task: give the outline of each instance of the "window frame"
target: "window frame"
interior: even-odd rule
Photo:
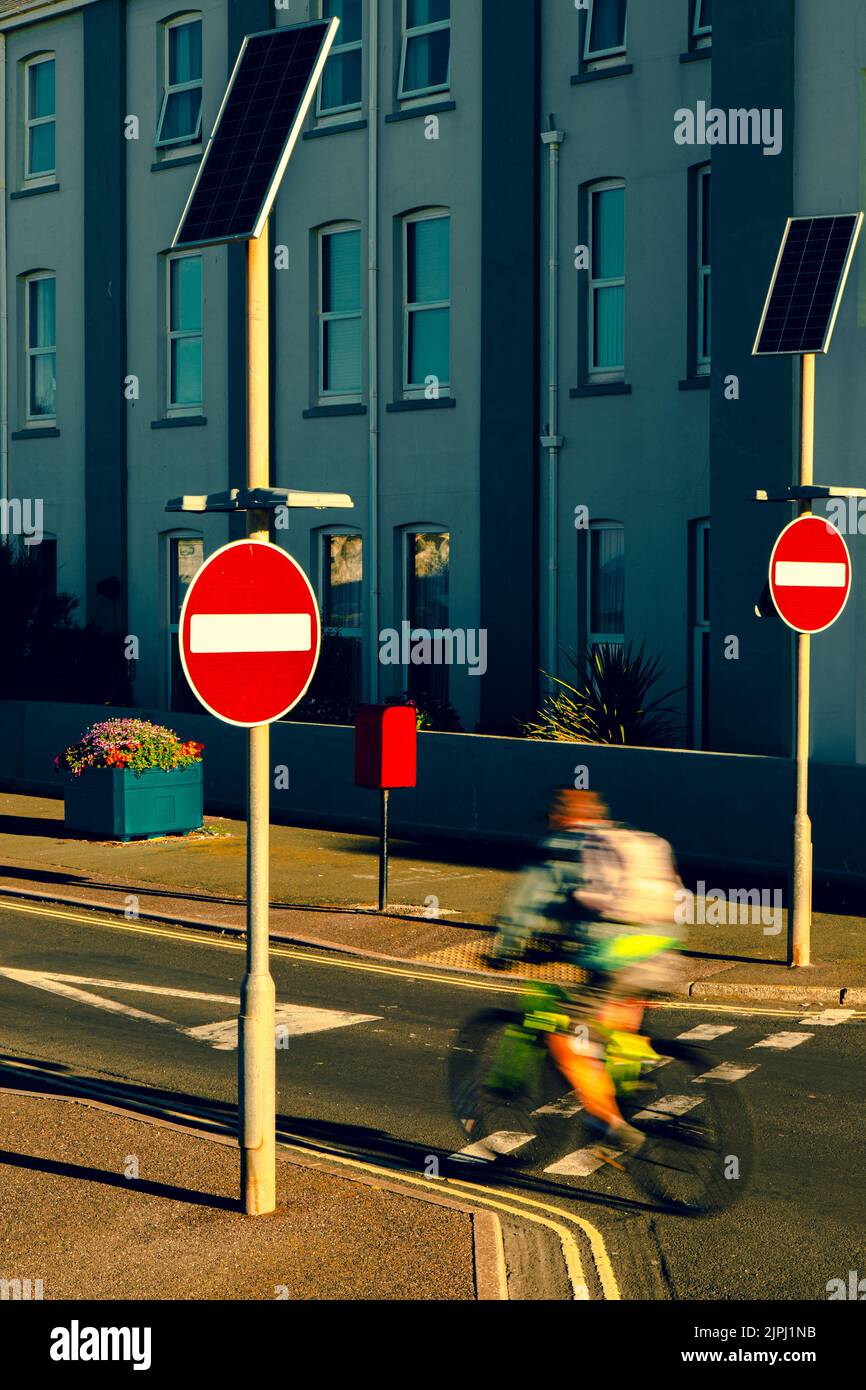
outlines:
[[[592,627],[592,609],[594,588],[593,561],[593,534],[603,531],[619,531],[622,536],[623,567],[625,563],[625,523],[611,519],[591,522],[587,539],[585,580],[586,579],[585,625],[587,649],[590,651],[599,646],[624,646],[626,639],[625,584],[623,579],[623,632],[616,634],[595,632]]]
[[[317,396],[320,405],[361,403],[363,390],[363,344],[361,331],[363,312],[362,230],[360,223],[347,221],[329,224],[317,230],[317,341],[318,345]],[[356,231],[359,236],[359,306],[356,312],[324,311],[324,242],[326,237],[343,234]],[[359,326],[358,370],[359,384],[357,391],[348,392],[327,390],[324,385],[325,375],[325,325],[331,321],[357,319]]]
[[[344,43],[340,43],[340,29],[338,29],[336,39],[329,54],[328,63],[334,58],[355,51],[362,51],[361,94],[357,102],[334,107],[324,107],[322,101],[325,81],[319,82],[316,99],[316,117],[325,120],[351,112],[363,110],[364,82],[363,51],[364,41],[365,0],[361,0],[361,38]],[[322,19],[328,18],[325,13],[326,0],[319,0],[319,14]]]
[[[587,200],[587,245],[589,253],[589,266],[587,274],[586,365],[586,378],[588,383],[600,383],[608,381],[623,381],[625,377],[626,338],[625,295],[626,284],[625,263],[625,219],[626,215],[625,196],[625,179],[613,178],[598,181],[589,185],[586,190]],[[596,279],[594,275],[595,250],[594,239],[594,200],[599,194],[621,188],[623,192],[623,274],[619,277]],[[600,289],[619,287],[623,290],[622,330],[623,348],[621,365],[595,366],[595,294]]]
[[[420,536],[448,537],[448,612],[442,631],[451,631],[453,594],[451,550],[454,538],[453,528],[436,523],[427,524],[415,523],[401,527],[402,543],[400,549],[401,573],[401,620],[409,623],[410,641],[412,632],[418,630],[436,631],[437,629],[421,629],[416,626],[415,619],[410,610],[411,585],[410,578],[410,567],[415,557],[415,537]],[[415,666],[410,661],[409,665],[399,667],[403,672],[403,688],[410,697],[425,695],[448,702],[451,698],[451,673],[453,668],[449,664],[422,666]],[[431,673],[430,684],[433,689],[413,691],[413,672],[427,671]]]
[[[363,638],[364,630],[364,543],[362,531],[358,528],[331,525],[318,530],[318,598],[323,630],[341,637],[356,639],[360,642]],[[356,626],[336,627],[325,620],[328,616],[326,598],[329,588],[328,569],[330,562],[330,540],[336,537],[350,537],[359,539],[361,543],[361,592],[360,621]]]
[[[30,428],[51,427],[56,425],[57,415],[57,362],[57,273],[48,269],[27,273],[23,278],[24,300],[24,417],[25,425]],[[30,286],[35,283],[48,280],[54,283],[54,309],[55,329],[53,346],[31,346],[31,329]],[[32,412],[31,377],[31,362],[34,356],[44,356],[49,354],[55,358],[54,379],[54,411],[50,414]]]
[[[57,133],[56,54],[52,51],[33,56],[23,61],[23,103],[24,111],[23,134],[24,138],[23,157],[23,168],[24,184],[29,188],[56,181],[57,169],[57,156],[56,139]],[[40,117],[30,117],[30,74],[33,69],[49,61],[55,66],[55,94],[53,115]],[[55,128],[54,164],[52,168],[35,173],[30,173],[31,133],[34,127],[45,125],[49,123],[53,124]]]
[[[623,43],[619,46],[602,50],[592,51],[590,48],[595,7],[599,0],[593,0],[586,17],[583,53],[583,63],[590,65],[604,65],[615,59],[619,62],[628,52],[628,0],[626,0],[626,7],[623,31]]]
[[[188,12],[161,22],[163,93],[156,129],[155,148],[162,153],[178,150],[202,145],[204,45],[204,28],[202,12]],[[170,84],[170,56],[171,30],[198,22],[201,33],[202,74],[200,78],[184,83]],[[172,138],[163,138],[162,130],[168,107],[170,97],[175,94],[198,89],[200,94],[198,117],[195,134]]]
[[[408,10],[409,0],[401,0],[401,54],[398,78],[397,95],[398,102],[410,102],[427,98],[433,95],[450,92],[451,86],[452,42],[451,35],[453,18],[449,2],[449,16],[447,20],[436,21],[425,25],[417,25],[410,28],[408,21]],[[404,86],[409,46],[410,41],[447,29],[449,33],[449,44],[448,67],[444,83],[406,91]]]
[[[165,412],[167,418],[202,415],[204,405],[204,260],[201,250],[192,249],[169,253],[165,257],[165,300],[164,311],[166,356],[165,367]],[[171,326],[172,296],[172,265],[181,259],[196,258],[201,262],[201,309],[199,330],[173,330]],[[182,338],[199,338],[201,345],[200,398],[196,404],[176,404],[172,398],[172,342]]]
[[[692,9],[691,40],[695,48],[710,46],[712,42],[712,22],[708,25],[700,25],[703,0],[692,0]]]
[[[452,238],[452,217],[450,209],[436,207],[406,214],[402,217],[401,248],[402,270],[401,307],[402,331],[402,377],[401,390],[404,399],[426,399],[427,383],[418,384],[409,382],[410,352],[410,320],[412,315],[427,311],[447,309],[449,318],[448,381],[438,381],[439,398],[450,397],[452,385],[452,349],[453,337],[451,332],[452,296],[451,256]],[[446,220],[448,224],[449,252],[449,295],[447,301],[409,302],[409,227],[424,221]]]
[[[712,324],[711,306],[712,266],[710,241],[710,258],[705,260],[704,233],[704,208],[708,185],[710,190],[710,209],[712,205],[711,164],[707,163],[696,170],[695,206],[696,216],[694,249],[695,285],[696,300],[695,309],[695,372],[697,376],[709,376],[711,372],[712,356],[712,342],[711,338]],[[709,350],[706,354],[702,351],[705,335]]]
[[[165,606],[164,611],[168,620],[166,624],[166,663],[165,672],[166,694],[166,707],[170,712],[176,708],[173,703],[174,689],[173,675],[174,667],[175,643],[177,643],[178,662],[181,666],[179,645],[180,639],[180,613],[182,602],[179,606],[176,620],[173,615],[174,581],[176,577],[176,570],[173,564],[176,544],[186,541],[200,541],[202,549],[202,566],[207,559],[203,532],[190,530],[173,530],[162,534],[165,541]],[[198,703],[193,695],[194,711],[199,709]],[[185,712],[178,707],[179,712]]]

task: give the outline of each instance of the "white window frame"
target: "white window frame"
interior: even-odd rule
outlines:
[[[356,312],[324,311],[324,241],[326,237],[354,231],[361,233],[360,224],[355,222],[329,224],[318,231],[317,241],[317,275],[318,279],[317,302],[318,336],[318,398],[321,403],[358,403],[362,400],[363,378],[363,361],[362,344],[359,337],[359,375],[361,382],[356,393],[325,390],[325,324],[332,321],[357,319],[360,324],[362,317],[362,285],[361,252],[359,248],[359,307]]]
[[[622,45],[607,49],[594,50],[590,48],[595,5],[598,0],[592,0],[591,7],[587,13],[586,20],[584,50],[584,62],[594,64],[620,58],[627,53],[628,35],[628,3],[626,7],[626,11]]]
[[[363,106],[363,64],[362,66],[362,92],[358,102],[332,107],[323,107],[322,100],[324,87],[322,81],[318,85],[316,113],[318,117],[326,120],[331,117],[342,115],[348,112],[361,110]],[[336,39],[330,51],[328,63],[334,58],[354,51],[363,50],[364,34],[365,5],[370,0],[362,0],[361,20],[362,28],[361,38],[345,43],[340,42],[340,29],[338,29]],[[325,14],[325,0],[320,0],[319,8],[320,18],[328,18]]]
[[[323,629],[341,637],[362,640],[364,631],[364,618],[363,609],[364,591],[363,584],[364,548],[363,535],[359,528],[330,526],[318,532],[319,540],[319,558],[318,563],[319,585],[319,600]],[[361,560],[362,568],[361,591],[361,622],[356,626],[338,628],[331,626],[327,621],[326,597],[328,590],[327,570],[330,564],[330,540],[335,537],[353,537],[361,539]]]
[[[712,25],[701,25],[700,21],[703,0],[693,0],[692,40],[697,48],[710,45],[712,41]]]
[[[711,370],[711,352],[704,354],[702,348],[707,326],[705,322],[705,303],[709,306],[709,291],[711,291],[711,262],[704,261],[705,253],[703,232],[704,218],[704,206],[707,186],[711,178],[711,167],[708,163],[697,170],[695,259],[697,284],[695,359],[696,373],[703,376],[709,375]],[[707,333],[707,340],[711,350],[711,339]]]
[[[171,152],[176,149],[187,149],[201,144],[202,138],[204,43],[204,26],[201,12],[187,12],[162,23],[163,59],[163,94],[157,126],[155,145],[158,150]],[[199,23],[202,36],[202,77],[185,83],[170,84],[170,35],[172,30],[193,23]],[[163,138],[161,133],[170,97],[174,94],[198,89],[201,94],[196,134],[173,138]]]
[[[165,258],[165,332],[166,354],[165,373],[166,415],[173,418],[180,416],[198,416],[202,414],[204,402],[204,263],[201,251],[192,250],[168,254]],[[201,263],[201,328],[197,331],[179,329],[174,331],[171,326],[172,280],[171,268],[174,263],[187,258],[198,258]],[[185,338],[199,338],[202,344],[201,361],[201,392],[199,402],[190,404],[177,404],[172,401],[172,342]]]
[[[35,428],[52,426],[56,424],[56,391],[57,373],[56,369],[57,349],[56,339],[57,307],[57,276],[55,271],[39,271],[25,276],[23,281],[24,293],[24,359],[25,374],[24,385],[25,419],[26,425]],[[30,285],[43,280],[54,281],[55,307],[55,341],[53,346],[32,347],[30,329]],[[55,360],[55,409],[53,414],[32,413],[31,382],[31,361],[33,357],[51,354]]]
[[[592,537],[593,533],[609,530],[619,531],[623,538],[623,560],[625,560],[625,527],[623,523],[612,520],[591,522],[586,550],[586,617],[587,646],[590,651],[601,645],[616,646],[623,646],[625,642],[625,608],[623,619],[623,633],[607,634],[593,631],[591,626],[594,577],[593,572],[593,550]]]
[[[625,290],[626,280],[625,273],[620,277],[594,279],[594,199],[599,194],[616,189],[623,189],[623,219],[625,223],[625,181],[621,179],[609,179],[590,185],[587,191],[587,242],[589,253],[587,308],[587,378],[594,382],[623,380],[625,373]],[[623,288],[623,360],[621,364],[612,366],[595,366],[595,298],[597,290],[619,287]]]
[[[175,638],[179,641],[180,622],[178,614],[176,619],[173,613],[173,559],[175,542],[194,541],[202,541],[202,565],[207,558],[205,551],[203,533],[190,530],[177,530],[164,533],[165,547],[164,559],[166,580],[165,601],[165,609],[168,619],[166,630],[165,703],[167,709],[171,709],[173,691],[172,684],[172,670]]]
[[[694,596],[694,625],[692,633],[692,748],[702,749],[704,667],[704,636],[710,632],[709,616],[705,616],[706,602],[704,561],[704,547],[710,536],[710,518],[704,518],[694,524],[695,585]]]
[[[453,336],[451,332],[452,298],[450,292],[447,300],[418,303],[409,301],[409,226],[423,221],[448,220],[449,248],[449,268],[451,263],[452,229],[452,217],[449,208],[426,209],[426,210],[404,216],[402,238],[402,392],[405,399],[425,399],[426,384],[409,383],[410,327],[411,316],[425,311],[447,309],[449,314],[449,376],[447,381],[439,381],[440,398],[449,396],[451,388]]]
[[[57,71],[55,52],[47,52],[26,60],[23,66],[24,138],[24,182],[31,187],[56,181],[56,143],[57,129],[56,75]],[[55,65],[55,99],[54,114],[42,117],[30,117],[30,73],[33,68],[48,62]],[[35,173],[30,173],[31,131],[36,127],[50,123],[55,126],[55,160],[53,168]]]
[[[402,102],[413,101],[450,90],[452,50],[450,33],[452,26],[452,17],[450,13],[448,19],[410,28],[408,22],[408,0],[401,0],[402,8],[401,24],[402,34],[402,46],[398,85],[398,100]],[[449,31],[449,52],[448,67],[445,82],[441,84],[412,90],[407,92],[404,87],[409,41],[446,29]]]

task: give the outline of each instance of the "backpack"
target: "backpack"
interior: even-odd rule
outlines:
[[[584,833],[581,850],[581,885],[572,892],[578,910],[601,920],[639,926],[674,924],[678,893],[684,887],[676,869],[670,845],[662,837],[621,826],[598,826]]]

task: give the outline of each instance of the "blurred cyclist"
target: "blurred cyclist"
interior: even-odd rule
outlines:
[[[537,862],[524,870],[502,916],[490,963],[495,968],[505,968],[532,953],[533,945],[543,943],[547,956],[586,971],[586,984],[575,993],[555,988],[551,1016],[561,1021],[546,1034],[552,1057],[605,1138],[624,1143],[642,1141],[643,1136],[624,1121],[617,1102],[613,1080],[605,1064],[605,1033],[614,1028],[638,1033],[643,1011],[640,996],[669,984],[676,972],[671,951],[678,944],[673,927],[676,892],[682,888],[670,846],[662,839],[614,822],[598,793],[568,789],[558,792],[550,814],[550,835],[540,844]]]

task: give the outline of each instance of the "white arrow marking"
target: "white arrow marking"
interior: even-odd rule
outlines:
[[[168,1026],[183,1034],[220,1050],[237,1049],[237,1018],[190,1028],[173,1021],[91,993],[79,987],[85,985],[106,989],[143,993],[238,1006],[238,997],[166,987],[88,977],[81,977],[3,967],[0,971],[1,976],[110,1012],[138,1020]],[[298,1036],[379,1020],[381,1016],[362,1015],[332,1010],[278,1003],[276,1007],[276,1027],[285,1030],[287,1036]]]
[[[309,614],[286,613],[276,614],[244,614],[193,614],[190,624],[190,651],[194,654],[236,654],[306,652],[312,649],[312,620]]]
[[[808,561],[777,561],[775,567],[775,583],[777,587],[845,588],[847,583],[847,568],[844,563]]]

